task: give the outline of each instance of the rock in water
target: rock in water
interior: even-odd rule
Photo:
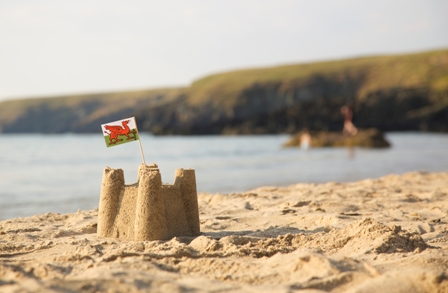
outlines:
[[[390,147],[390,143],[385,139],[383,133],[377,129],[373,128],[368,129],[359,129],[356,135],[351,136],[345,135],[340,132],[328,132],[324,131],[313,133],[311,133],[311,147],[356,147],[354,146],[369,148],[385,148]],[[292,136],[283,146],[286,147],[298,147],[301,145],[300,136],[301,138],[301,133]]]

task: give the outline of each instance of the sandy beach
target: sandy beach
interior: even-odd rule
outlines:
[[[244,193],[222,194],[198,193],[201,230],[201,236],[174,238],[168,241],[151,241],[137,242],[96,236],[98,210],[82,211],[72,214],[42,214],[24,218],[9,219],[0,222],[0,292],[407,292],[448,292],[448,173],[408,173],[401,176],[393,175],[351,183],[297,184],[285,187],[261,187]]]

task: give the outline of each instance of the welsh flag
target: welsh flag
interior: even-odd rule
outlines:
[[[138,130],[136,124],[135,117],[130,117],[132,118],[128,118],[104,124],[101,125],[104,137],[107,147],[111,147],[125,143],[139,140]]]

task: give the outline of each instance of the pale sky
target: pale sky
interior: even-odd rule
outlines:
[[[416,52],[435,49],[448,48],[448,0],[314,0],[279,0],[275,1],[255,0],[165,0],[161,1],[135,0],[0,0],[0,100],[27,97],[154,88],[168,86],[188,86],[192,81],[210,74],[239,69],[372,55]]]

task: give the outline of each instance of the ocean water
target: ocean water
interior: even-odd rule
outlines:
[[[157,137],[147,134],[141,134],[141,140],[147,164],[153,162],[159,165],[164,183],[173,183],[175,168],[192,168],[196,170],[198,192],[225,193],[244,191],[261,186],[282,186],[298,183],[348,182],[369,178],[376,178],[390,173],[399,174],[411,171],[448,171],[448,134],[408,133],[388,133],[387,138],[393,145],[388,149],[362,149],[330,148],[312,149],[307,151],[297,148],[281,148],[282,144],[287,141],[288,135],[247,136],[181,136]],[[102,134],[80,134],[46,135],[34,134],[32,135],[0,135],[0,220],[49,212],[56,213],[68,213],[97,207],[104,167],[120,168],[124,170],[126,183],[135,183],[138,168],[142,161],[139,144],[134,142],[107,149]]]

